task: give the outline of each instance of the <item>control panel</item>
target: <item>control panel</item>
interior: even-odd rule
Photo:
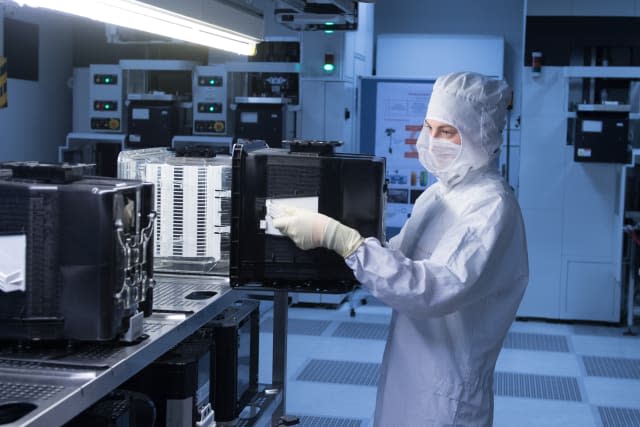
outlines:
[[[226,70],[224,65],[195,66],[193,77],[193,134],[208,135],[226,135],[228,126],[227,101],[228,91]]]
[[[92,64],[89,68],[90,77],[89,96],[89,111],[90,127],[91,131],[120,133],[125,132],[126,128],[124,121],[123,106],[124,89],[121,68],[119,65],[103,64]]]

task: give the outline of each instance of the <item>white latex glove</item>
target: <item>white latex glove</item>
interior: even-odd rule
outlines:
[[[323,247],[333,250],[344,258],[352,254],[361,244],[364,240],[359,232],[325,215],[296,207],[284,205],[280,205],[272,212],[273,224],[278,230],[292,239],[299,248],[305,250],[314,248]]]

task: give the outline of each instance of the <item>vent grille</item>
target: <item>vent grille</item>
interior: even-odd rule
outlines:
[[[161,190],[160,185],[162,177],[162,169],[157,167],[156,171],[155,186],[154,190],[155,192],[155,209],[157,213],[162,212],[162,203]],[[155,221],[155,240],[154,244],[155,248],[155,256],[160,256],[161,241],[162,219],[162,215],[157,215]]]
[[[536,334],[529,333],[509,332],[505,340],[503,347],[505,348],[536,351],[563,352],[569,352],[569,348],[566,336],[558,335]]]
[[[56,364],[56,362],[38,362],[27,360],[0,359],[0,368],[16,370],[27,370],[32,371],[36,370],[41,371],[70,372],[85,372],[87,371],[86,367],[77,367],[68,365]]]
[[[326,360],[312,359],[308,363],[296,379],[299,381],[305,381],[323,383],[346,384],[368,386],[374,386],[378,383],[380,372],[380,364],[376,363],[372,363],[345,361]]]
[[[183,250],[184,206],[183,181],[184,172],[182,167],[174,167],[173,172],[173,211],[174,215],[173,220],[173,254],[176,256],[183,256]]]
[[[321,336],[332,322],[328,321],[307,319],[296,319],[290,318],[288,322],[287,331],[288,334],[297,335]],[[260,327],[262,332],[273,332],[273,318],[265,318]]]
[[[494,393],[499,396],[518,397],[534,399],[556,400],[575,401],[580,402],[582,399],[578,384],[577,379],[573,377],[563,377],[497,372],[494,376]]]
[[[630,379],[640,379],[640,360],[636,359],[615,358],[590,356],[584,356],[582,357],[588,376]]]
[[[342,322],[333,334],[334,337],[362,339],[385,340],[387,337],[389,329],[389,325],[383,324],[366,323],[358,322]]]
[[[166,325],[162,323],[155,322],[151,322],[147,320],[145,320],[143,324],[143,330],[145,334],[160,332]]]
[[[36,384],[31,384],[12,382],[0,382],[0,400],[30,401],[39,400],[48,400],[61,391],[66,387],[60,386]]]
[[[103,362],[107,359],[121,355],[124,351],[122,347],[114,347],[97,344],[90,344],[85,347],[75,350],[70,354],[69,359],[82,361],[83,360],[91,362]]]
[[[231,197],[221,197],[219,196],[217,197],[220,201],[220,210],[219,214],[220,220],[220,226],[227,227],[231,225]]]
[[[189,300],[184,298],[185,296],[194,291],[211,291],[211,289],[205,285],[201,284],[189,284],[185,283],[177,284],[168,282],[164,283],[157,282],[154,288],[154,309],[171,308],[176,308],[193,309],[206,303],[199,300]]]
[[[206,225],[207,211],[207,172],[206,168],[200,167],[197,170],[197,204],[196,227],[196,256],[205,256],[207,247],[207,229]]]
[[[640,426],[640,409],[605,407],[598,407],[598,411],[603,425],[603,427],[619,427]]]
[[[310,416],[299,416],[300,422],[299,426],[302,427],[362,427],[365,425],[363,420],[334,417]]]

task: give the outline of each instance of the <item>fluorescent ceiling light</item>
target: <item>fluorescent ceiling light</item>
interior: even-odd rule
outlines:
[[[220,27],[135,0],[13,0],[21,6],[40,7],[63,12],[111,24],[147,32],[244,55],[251,55],[255,53],[255,44],[261,40]]]

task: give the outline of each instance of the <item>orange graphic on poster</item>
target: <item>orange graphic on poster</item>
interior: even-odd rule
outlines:
[[[407,124],[405,126],[405,130],[409,135],[404,139],[404,143],[410,148],[410,151],[405,152],[404,155],[405,158],[418,158],[418,154],[415,148],[417,143],[417,139],[419,134],[422,129],[422,125],[413,125]]]

